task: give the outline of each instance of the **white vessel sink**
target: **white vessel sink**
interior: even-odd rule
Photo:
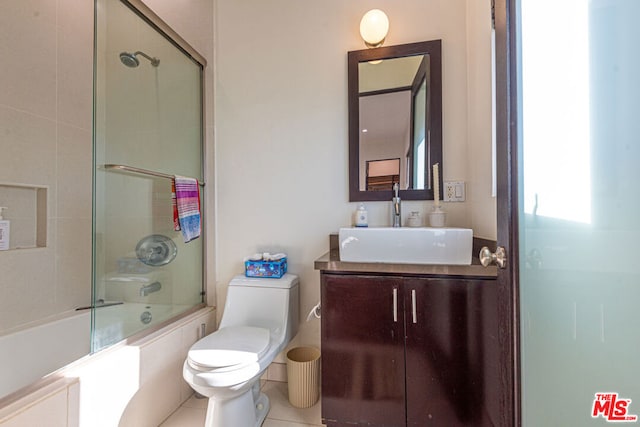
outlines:
[[[369,262],[415,264],[471,265],[473,233],[471,229],[457,228],[393,228],[389,227],[377,228],[340,228],[339,233],[339,240],[340,260],[344,262]]]

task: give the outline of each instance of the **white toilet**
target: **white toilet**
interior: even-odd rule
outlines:
[[[230,282],[222,319],[218,330],[195,343],[190,349],[183,367],[183,377],[192,388],[209,399],[205,427],[260,427],[269,410],[269,401],[266,395],[260,392],[259,379],[268,366],[297,333],[299,318],[299,295],[298,276],[286,274],[281,278],[248,278],[244,276],[236,276]]]

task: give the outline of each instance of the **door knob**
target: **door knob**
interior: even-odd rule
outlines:
[[[481,249],[479,254],[479,258],[481,263],[483,267],[488,267],[491,263],[495,263],[498,267],[502,269],[506,268],[506,264],[507,260],[506,251],[504,247],[498,246],[494,254],[490,249],[486,246]]]

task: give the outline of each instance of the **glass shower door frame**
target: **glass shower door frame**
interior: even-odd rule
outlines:
[[[200,189],[201,234],[199,239],[201,246],[201,257],[202,261],[199,275],[201,285],[199,293],[199,303],[182,312],[132,335],[126,338],[127,341],[134,340],[153,332],[182,317],[186,316],[206,306],[206,239],[205,220],[206,215],[205,206],[204,179],[206,175],[205,136],[204,69],[207,63],[206,59],[191,46],[165,22],[140,0],[106,0],[120,3],[130,10],[156,32],[198,66],[199,104],[199,153],[199,161],[201,174],[198,178],[201,184]],[[97,210],[96,203],[97,173],[98,165],[94,165],[92,177],[94,194],[92,223],[94,240],[92,259],[92,308],[91,313],[92,353],[102,348],[96,348],[94,340],[94,333],[96,325],[96,311],[99,304],[96,289],[98,277],[96,254],[96,227]],[[95,27],[94,82],[98,72],[98,49],[99,25],[98,4],[100,0],[96,0],[95,15]],[[97,132],[96,134],[98,89],[94,83],[94,130],[93,135],[94,159],[98,159],[97,148]],[[164,171],[159,173],[149,171],[157,176],[165,175]],[[173,175],[166,175],[170,180]],[[140,169],[144,173],[146,169]],[[141,64],[151,66],[151,64]],[[117,169],[119,165],[115,165]]]

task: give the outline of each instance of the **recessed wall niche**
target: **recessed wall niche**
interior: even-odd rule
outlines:
[[[43,247],[47,247],[47,199],[48,187],[28,184],[0,182],[0,205],[7,208],[3,214],[4,219],[10,221],[10,250]]]

